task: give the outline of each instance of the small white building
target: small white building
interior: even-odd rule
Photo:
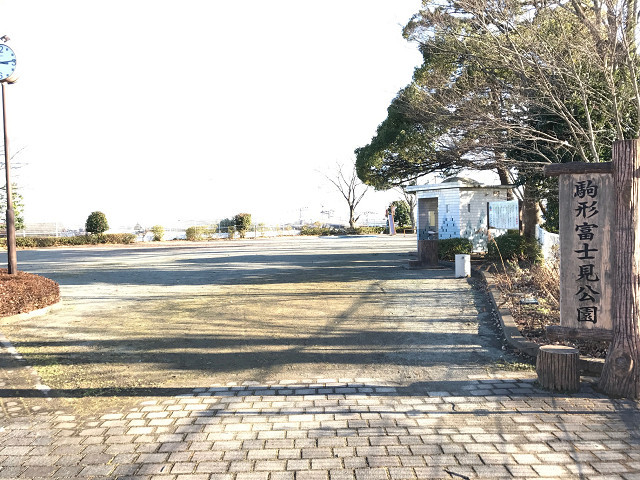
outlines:
[[[415,193],[417,198],[417,226],[418,240],[431,240],[457,238],[467,238],[471,240],[474,251],[486,251],[488,238],[488,214],[489,202],[493,202],[510,200],[509,193],[513,186],[505,185],[485,186],[474,180],[460,177],[452,177],[438,184],[431,184],[406,187],[407,191]],[[492,235],[501,235],[505,230],[492,230]]]

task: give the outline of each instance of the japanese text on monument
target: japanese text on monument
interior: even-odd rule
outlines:
[[[561,325],[574,328],[592,328],[611,329],[611,273],[610,268],[611,258],[610,223],[613,219],[612,184],[611,175],[594,173],[593,174],[569,174],[560,176],[560,225]]]
[[[597,234],[599,215],[599,211],[597,207],[598,189],[597,183],[590,179],[584,181],[575,181],[573,185],[574,199],[577,205],[575,209],[577,221],[575,228],[578,238],[582,243],[582,248],[574,251],[579,261],[576,282],[584,281],[577,284],[577,291],[575,295],[578,297],[577,322],[591,322],[596,324],[598,320],[598,311],[600,303],[601,288],[599,286],[600,278],[594,261],[599,253],[599,248],[591,248],[591,245]]]

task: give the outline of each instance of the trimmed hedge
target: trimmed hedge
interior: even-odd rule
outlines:
[[[86,231],[92,234],[101,234],[108,230],[109,228],[108,222],[106,216],[103,212],[97,211],[93,211],[88,217],[86,221],[85,226]]]
[[[456,254],[471,254],[473,247],[472,242],[467,238],[453,238],[449,239],[438,240],[438,258],[442,260],[453,261]]]
[[[67,237],[16,237],[16,246],[20,248],[43,248],[57,246],[73,246],[84,245],[107,244],[129,244],[134,243],[136,239],[136,235],[128,233],[120,234],[97,234]],[[6,238],[0,238],[0,246],[6,247]]]
[[[371,227],[358,227],[354,230],[356,230],[356,234],[381,234],[385,231],[385,227],[377,227],[373,226]]]
[[[539,243],[534,239],[528,239],[522,236],[516,231],[508,231],[507,233],[496,238],[489,242],[486,258],[491,261],[510,260],[525,260],[533,262],[538,262],[543,259]]]
[[[384,227],[358,227],[354,229],[348,228],[320,227],[312,226],[304,226],[301,231],[301,235],[316,236],[345,235],[356,235],[379,234],[383,233],[385,229]]]

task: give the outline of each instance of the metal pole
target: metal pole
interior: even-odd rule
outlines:
[[[6,183],[6,196],[7,200],[6,219],[7,243],[8,265],[8,274],[17,274],[16,236],[15,227],[15,220],[12,195],[12,187],[10,179],[10,163],[9,144],[7,126],[7,114],[5,96],[5,83],[2,81],[2,99],[3,121],[4,143]]]

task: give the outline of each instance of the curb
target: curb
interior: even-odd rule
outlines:
[[[487,292],[500,322],[506,342],[512,348],[533,358],[537,357],[538,352],[540,345],[527,339],[521,335],[516,323],[509,310],[503,306],[507,303],[496,285],[496,282],[492,274],[477,268],[472,269],[479,274],[485,281],[487,285]],[[604,364],[604,360],[581,356],[579,366],[582,375],[600,375]]]
[[[16,314],[15,315],[0,317],[3,320],[7,320],[14,321],[23,320],[45,315],[50,312],[59,308],[62,306],[62,299],[57,302],[42,308],[28,312]]]
[[[3,335],[0,330],[0,348],[4,348],[11,357],[22,365],[32,376],[34,383],[34,388],[42,392],[45,397],[50,400],[49,394],[51,389],[43,383],[42,379],[35,367],[27,364],[25,359],[17,350],[8,338]],[[0,317],[3,320],[18,321],[42,316],[60,307],[63,301],[59,300],[60,301],[37,310],[4,317]]]

